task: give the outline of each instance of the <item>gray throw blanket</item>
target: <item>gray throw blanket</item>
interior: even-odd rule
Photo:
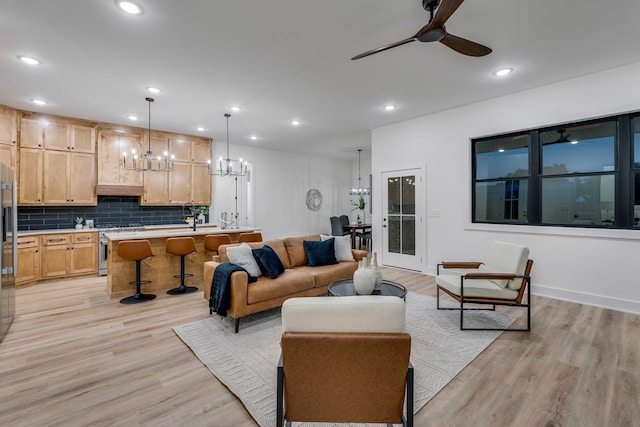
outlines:
[[[214,311],[221,316],[226,317],[230,302],[230,286],[232,273],[236,271],[243,271],[247,274],[249,283],[255,282],[257,278],[253,277],[242,267],[238,265],[230,263],[222,263],[215,268],[211,285],[211,289],[209,301],[210,314]]]

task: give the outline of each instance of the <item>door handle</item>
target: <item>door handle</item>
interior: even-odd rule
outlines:
[[[384,223],[382,227],[384,228],[387,228],[387,225],[385,224]]]

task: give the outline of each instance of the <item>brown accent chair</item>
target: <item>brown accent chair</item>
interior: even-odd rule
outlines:
[[[489,253],[485,262],[442,262],[437,265],[437,309],[442,310],[460,310],[460,330],[493,330],[516,331],[530,331],[530,305],[531,271],[534,260],[528,259],[530,249],[521,245],[497,241],[492,243]],[[527,321],[526,328],[469,328],[464,326],[464,312],[474,310],[494,310],[498,306],[525,307],[527,310]],[[440,290],[461,304],[459,307],[452,308],[440,306]],[[440,268],[444,269],[467,270],[459,274],[440,274]],[[464,304],[474,304],[491,305],[493,308],[468,308]],[[525,290],[527,291],[526,301],[524,300]]]
[[[349,296],[320,298],[293,298],[286,301],[282,308],[283,333],[281,339],[282,354],[277,369],[277,426],[289,425],[293,422],[361,423],[400,424],[413,427],[413,368],[410,363],[411,337],[405,330],[405,304],[402,299],[390,296]]]
[[[242,233],[239,235],[238,242],[240,243],[247,242],[262,242],[262,236],[261,232],[251,232],[249,233]]]

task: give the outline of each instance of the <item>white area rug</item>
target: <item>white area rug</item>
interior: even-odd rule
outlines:
[[[214,315],[203,320],[172,328],[207,368],[241,400],[249,412],[261,427],[271,427],[276,425],[276,368],[280,353],[281,320],[279,308],[241,319],[239,334],[233,333],[233,323],[230,317],[224,318]],[[488,346],[502,332],[486,331],[459,331],[459,311],[437,311],[435,297],[409,292],[407,296],[407,330],[412,336],[411,361],[414,367],[415,383],[414,407],[416,412]],[[465,314],[465,323],[472,327],[497,327],[506,328],[516,319],[509,315],[485,311],[476,311]],[[295,424],[319,427],[320,424]]]

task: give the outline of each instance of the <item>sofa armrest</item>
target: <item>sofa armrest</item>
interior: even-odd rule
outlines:
[[[203,295],[206,300],[208,300],[210,295],[211,289],[211,285],[215,269],[221,264],[223,264],[215,261],[208,261],[204,263],[203,291]],[[243,271],[237,271],[232,273],[231,279],[232,281],[232,286],[243,286],[246,288],[248,285],[248,274]]]
[[[367,251],[355,249],[352,249],[352,254],[356,262],[361,260],[368,255]]]

